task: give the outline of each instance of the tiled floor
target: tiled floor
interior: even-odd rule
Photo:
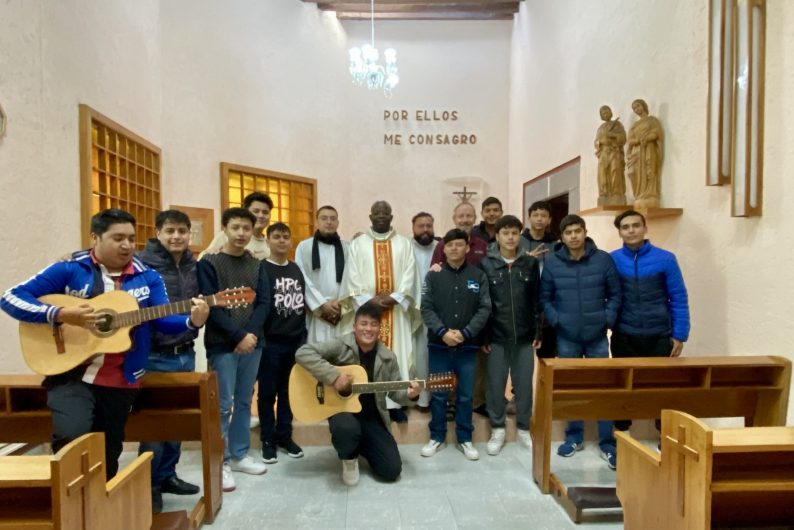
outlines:
[[[366,464],[361,464],[361,480],[357,486],[349,488],[342,485],[340,478],[341,465],[332,447],[307,447],[305,458],[294,460],[280,452],[279,463],[269,466],[267,475],[252,476],[236,473],[237,490],[224,496],[223,506],[215,523],[207,528],[228,530],[281,529],[303,528],[388,530],[395,529],[503,529],[519,527],[537,530],[580,529],[612,530],[622,528],[619,517],[609,522],[574,524],[552,498],[541,494],[530,476],[530,452],[515,443],[509,443],[498,457],[485,455],[485,444],[477,444],[482,458],[476,462],[468,461],[451,445],[430,459],[419,456],[420,445],[402,445],[403,471],[400,481],[393,484],[380,483],[373,478]],[[614,484],[615,476],[598,456],[596,443],[592,443],[582,452],[569,459],[553,457],[552,469],[567,484]],[[179,469],[180,477],[199,484],[201,475],[199,453],[190,450],[184,454]],[[165,495],[165,510],[190,509],[196,498]],[[123,461],[134,456],[126,452]]]

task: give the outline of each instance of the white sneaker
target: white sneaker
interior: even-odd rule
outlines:
[[[466,458],[470,460],[475,461],[479,459],[479,453],[477,449],[473,446],[472,442],[463,442],[458,444],[458,449],[463,453]]]
[[[421,450],[420,454],[424,457],[431,457],[441,450],[445,448],[446,444],[442,442],[436,441],[431,439]]]
[[[261,475],[267,473],[267,467],[263,462],[254,460],[251,456],[247,455],[239,460],[232,459],[230,467],[232,471],[236,471],[254,475]]]
[[[532,439],[530,434],[528,430],[518,429],[517,434],[517,438],[519,442],[522,446],[526,448],[530,448],[532,443]]]
[[[355,486],[359,481],[359,470],[358,459],[345,460],[342,460],[342,480],[345,485],[350,486]]]
[[[236,488],[235,480],[234,480],[231,469],[228,463],[224,462],[222,469],[222,490],[225,492],[230,492],[235,490]]]
[[[487,444],[487,451],[488,455],[494,456],[499,454],[503,447],[505,442],[505,437],[506,433],[504,428],[492,428],[491,436]]]
[[[251,415],[250,417],[249,424],[249,428],[252,429],[256,428],[260,426],[260,421],[258,415]]]

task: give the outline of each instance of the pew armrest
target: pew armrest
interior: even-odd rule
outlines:
[[[121,471],[107,483],[106,487],[108,498],[113,499],[119,492],[123,492],[132,485],[142,482],[150,486],[151,478],[151,465],[152,453],[147,452],[138,457]]]
[[[652,466],[659,468],[661,465],[661,457],[657,452],[631,437],[627,434],[622,432],[616,432],[615,435],[617,443],[617,448],[618,460],[623,455],[629,453],[636,456],[642,461]]]

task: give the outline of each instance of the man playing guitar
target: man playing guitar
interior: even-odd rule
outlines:
[[[100,323],[100,318],[90,306],[59,307],[40,302],[37,298],[50,294],[64,294],[87,299],[114,290],[123,290],[135,297],[142,308],[169,303],[162,277],[134,256],[136,218],[121,209],[107,209],[93,216],[91,223],[92,250],[88,252],[75,254],[73,261],[63,261],[51,265],[30,279],[6,291],[0,300],[0,308],[17,320],[51,326],[55,329],[65,324],[94,330]],[[169,334],[176,334],[203,326],[209,314],[209,308],[203,300],[194,297],[190,316],[178,315],[158,318],[135,328],[132,348],[127,352],[112,354],[100,354],[87,363],[65,373],[46,377],[43,384],[48,390],[48,405],[52,412],[52,450],[56,452],[71,441],[88,432],[103,432],[105,436],[107,478],[114,476],[117,471],[127,417],[137,394],[147,361],[150,344],[150,329]]]
[[[395,354],[379,341],[381,309],[375,304],[369,303],[361,306],[355,314],[353,332],[321,343],[306,344],[296,351],[296,361],[322,383],[333,386],[341,395],[350,395],[352,381],[348,375],[340,373],[334,366],[358,364],[365,368],[370,381],[396,381],[402,379]],[[328,419],[333,445],[342,461],[342,481],[350,487],[359,481],[358,455],[365,457],[374,473],[387,482],[395,481],[400,476],[402,464],[396,441],[389,430],[390,420],[386,405],[386,393],[360,395],[362,411],[354,414],[347,412],[336,414]],[[418,399],[420,391],[418,383],[412,382],[408,390],[388,392],[388,397],[402,405]]]

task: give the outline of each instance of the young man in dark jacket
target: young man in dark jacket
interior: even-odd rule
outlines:
[[[541,274],[546,259],[553,250],[553,245],[559,241],[549,230],[552,220],[550,203],[543,201],[536,201],[528,208],[528,215],[527,228],[522,232],[522,236],[528,243],[529,255],[538,259]],[[542,344],[537,352],[538,358],[552,358],[557,356],[556,343],[556,334],[553,327],[543,318],[542,331]]]
[[[521,235],[522,223],[516,216],[507,215],[496,221],[496,245],[492,245],[481,266],[488,279],[492,308],[484,349],[488,353],[487,364],[487,408],[491,426],[491,437],[487,445],[488,455],[497,455],[504,445],[506,408],[504,395],[509,373],[516,399],[516,418],[519,442],[526,447],[530,446],[529,425],[532,408],[532,380],[534,368],[534,350],[541,346],[541,333],[539,299],[540,272],[537,259],[526,254],[526,244]]]
[[[222,484],[224,492],[233,491],[236,487],[232,470],[260,476],[266,472],[266,465],[247,454],[250,444],[250,407],[264,341],[264,325],[270,309],[270,285],[266,270],[259,260],[251,255],[246,248],[252,236],[257,217],[245,208],[229,208],[222,214],[222,228],[227,240],[217,254],[204,254],[198,264],[199,289],[202,294],[211,294],[225,289],[248,286],[257,292],[253,306],[228,308],[216,307],[211,309],[204,338],[209,367],[218,374],[221,429],[225,444]]]
[[[291,231],[286,224],[279,222],[267,227],[267,241],[271,254],[263,263],[270,281],[272,297],[270,313],[265,325],[265,344],[259,365],[258,380],[258,411],[260,420],[263,462],[268,463],[277,463],[277,447],[282,448],[292,459],[305,456],[302,450],[292,439],[292,412],[290,407],[288,390],[290,373],[295,363],[295,352],[306,340],[305,282],[303,274],[296,263],[288,259],[288,254],[292,247]],[[274,416],[274,405],[277,410]]]
[[[646,238],[647,228],[644,216],[637,211],[627,210],[616,217],[614,223],[624,243],[622,247],[611,253],[620,279],[622,290],[622,304],[611,340],[612,357],[676,357],[680,355],[690,332],[688,296],[683,277],[674,254],[654,246]],[[620,420],[615,422],[617,430],[628,430],[631,420]]]
[[[560,229],[563,241],[554,245],[554,253],[546,259],[541,279],[541,301],[546,318],[556,331],[558,355],[562,358],[607,358],[609,354],[606,331],[614,326],[621,301],[620,283],[614,263],[608,253],[598,249],[593,241],[587,236],[585,221],[577,215],[567,215],[561,222]],[[583,448],[583,422],[571,421],[566,430],[566,440],[558,449],[559,456],[570,457]],[[611,468],[615,468],[615,442],[612,432],[612,421],[600,420],[598,424],[601,454]]]
[[[199,292],[195,260],[189,248],[191,221],[185,213],[177,210],[165,210],[155,217],[156,237],[149,240],[144,250],[137,254],[138,258],[162,276],[170,301],[188,300],[198,296]],[[176,473],[176,467],[180,457],[181,443],[177,441],[164,442],[144,442],[140,444],[139,453],[149,451],[153,453],[151,478],[152,484],[152,508],[155,513],[162,511],[162,493],[181,495],[191,495],[199,493],[199,487],[181,480]],[[191,372],[195,370],[195,356],[194,343],[199,331],[191,329],[177,335],[169,335],[154,331],[151,336],[151,345],[146,368],[147,372]]]
[[[471,443],[473,429],[472,420],[472,395],[474,384],[475,356],[482,344],[481,334],[490,314],[491,303],[488,291],[488,281],[482,270],[466,263],[466,255],[469,250],[469,235],[461,229],[451,229],[443,239],[446,261],[439,272],[429,272],[425,280],[422,296],[421,313],[428,330],[429,374],[454,371],[458,379],[455,416],[458,447],[469,460],[476,460],[480,457],[477,450]],[[448,392],[434,392],[431,396],[430,440],[421,450],[422,456],[429,457],[444,447],[447,426],[446,407]]]

